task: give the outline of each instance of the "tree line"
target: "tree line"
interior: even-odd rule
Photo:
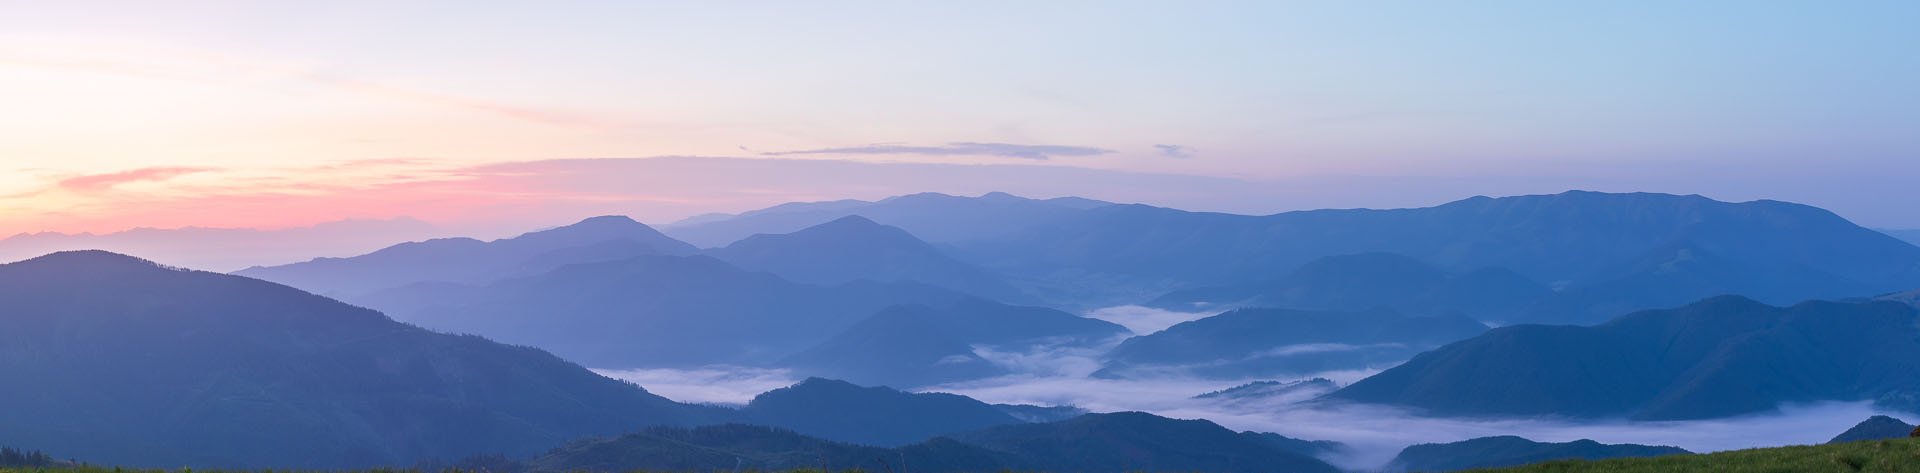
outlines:
[[[54,465],[55,459],[37,450],[27,451],[6,447],[0,447],[0,467],[46,467]]]

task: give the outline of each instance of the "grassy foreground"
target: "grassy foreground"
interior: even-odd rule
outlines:
[[[1920,439],[1899,439],[1854,442],[1842,444],[1754,449],[1705,454],[1595,461],[1575,460],[1550,462],[1518,467],[1472,471],[1483,473],[1639,473],[1693,472],[1757,473],[1822,472],[1920,472]],[[0,467],[0,473],[196,473],[192,470],[150,470],[89,466],[26,467]],[[357,473],[409,473],[417,470],[394,469],[372,469]],[[256,473],[228,471],[202,470],[197,473]],[[263,470],[257,473],[295,473],[288,470]],[[827,473],[811,470],[798,470],[790,473]]]
[[[1920,472],[1920,439],[1899,439],[1854,442],[1841,444],[1752,449],[1705,454],[1595,461],[1573,460],[1542,463],[1525,466],[1474,471],[1485,473],[1609,473],[1710,472],[1766,473],[1779,472]]]

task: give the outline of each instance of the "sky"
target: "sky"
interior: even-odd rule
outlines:
[[[1697,193],[1725,200],[1778,199],[1819,205],[1870,227],[1920,228],[1920,185],[1920,54],[1920,3],[1904,1],[1813,2],[771,2],[55,2],[0,0],[0,233],[196,226],[276,228],[347,219],[412,217],[457,228],[519,228],[617,212],[657,224],[705,212],[736,212],[788,201],[880,197],[923,191],[976,194],[1000,189],[1037,197],[1074,195],[1202,210],[1263,213],[1310,208],[1426,206],[1471,196],[1591,190]]]

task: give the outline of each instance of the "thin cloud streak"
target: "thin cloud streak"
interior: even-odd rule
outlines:
[[[102,190],[123,184],[147,181],[165,181],[184,175],[207,172],[219,171],[219,168],[197,167],[150,167],[110,173],[86,175],[64,179],[57,184],[59,188],[79,192],[86,192]]]

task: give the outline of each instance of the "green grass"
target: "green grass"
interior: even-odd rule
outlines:
[[[1842,444],[1753,449],[1708,454],[1592,461],[1576,460],[1549,462],[1519,467],[1473,471],[1483,473],[1650,473],[1685,472],[1744,473],[1853,472],[1905,472],[1920,473],[1920,438],[1855,442]],[[0,467],[0,473],[301,473],[290,470],[265,470],[254,472],[203,470],[152,470],[89,466],[78,467],[26,468]],[[415,470],[393,469],[372,469],[354,473],[409,473]],[[798,470],[790,473],[826,473],[813,470]]]
[[[1628,473],[1683,472],[1769,473],[1808,472],[1920,472],[1920,439],[1898,439],[1854,442],[1841,444],[1753,449],[1708,454],[1592,461],[1574,460],[1550,462],[1518,467],[1474,471],[1485,473]]]

